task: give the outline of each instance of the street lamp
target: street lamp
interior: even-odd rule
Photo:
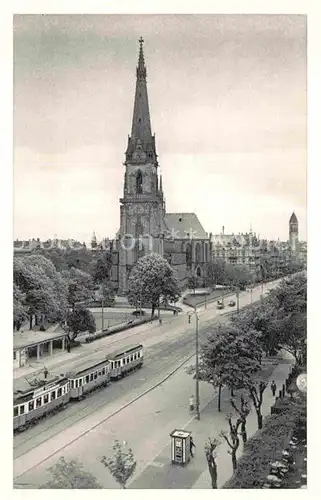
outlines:
[[[195,341],[196,353],[196,362],[195,366],[196,374],[195,372],[196,386],[196,417],[199,421],[200,419],[200,406],[199,385],[199,317],[196,310],[196,306],[193,307],[194,311],[189,313],[188,312],[189,317],[193,314],[195,315],[196,323]]]

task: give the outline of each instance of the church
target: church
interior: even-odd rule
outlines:
[[[152,133],[147,88],[147,72],[144,57],[142,37],[139,41],[139,51],[138,64],[136,68],[136,85],[131,133],[128,139],[127,149],[125,154],[123,194],[120,200],[120,227],[115,239],[109,246],[112,256],[111,281],[119,295],[125,295],[128,289],[128,279],[132,269],[141,257],[152,252],[158,253],[165,258],[176,272],[181,288],[186,287],[189,278],[193,276],[197,277],[199,286],[203,286],[206,281],[208,264],[212,259],[212,251],[211,234],[207,234],[195,213],[167,213],[162,183],[162,177],[159,173],[159,167],[157,158],[155,137]]]

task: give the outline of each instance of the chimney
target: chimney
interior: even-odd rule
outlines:
[[[224,235],[224,232],[225,228],[226,227],[222,226],[222,235]]]

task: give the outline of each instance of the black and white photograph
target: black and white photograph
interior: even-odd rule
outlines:
[[[198,14],[46,13],[14,13],[12,23],[13,53],[13,319],[13,414],[13,489],[201,490],[222,489],[307,489],[307,217],[307,62],[307,14]]]

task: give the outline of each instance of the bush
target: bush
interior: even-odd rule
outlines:
[[[270,463],[278,458],[276,455],[281,455],[282,450],[287,447],[288,443],[292,436],[294,431],[298,426],[306,425],[306,408],[303,401],[296,404],[290,405],[280,414],[269,416],[264,420],[264,426],[262,430],[257,432],[246,444],[244,453],[238,462],[238,468],[230,480],[224,485],[223,489],[257,489],[262,487],[270,470]]]
[[[152,321],[150,317],[140,320],[133,320],[125,324],[121,324],[116,326],[109,329],[104,329],[102,332],[88,336],[85,340],[88,344],[94,341],[105,337],[111,335],[127,330],[134,327],[135,326],[146,323]]]

